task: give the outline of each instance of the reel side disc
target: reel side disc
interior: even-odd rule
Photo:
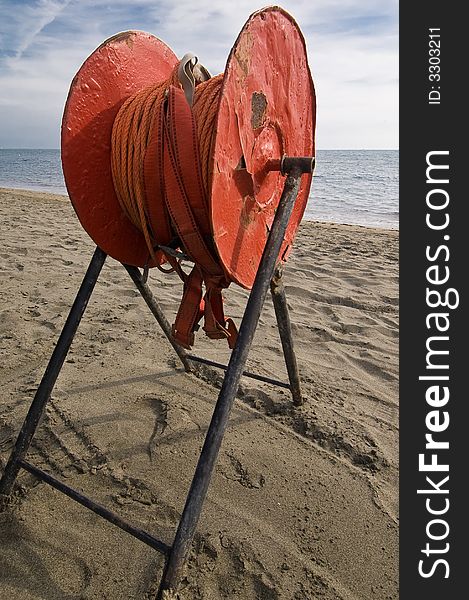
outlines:
[[[281,159],[282,155],[297,156],[314,156],[315,93],[308,65],[304,38],[292,17],[280,8],[270,7],[253,14],[243,28],[230,54],[226,68],[217,121],[217,131],[212,169],[211,218],[216,248],[223,265],[230,277],[246,289],[252,286],[283,187],[284,177],[277,171],[269,171],[265,168],[268,159]],[[292,217],[279,256],[284,260],[287,256],[307,202],[312,176],[304,174]]]
[[[167,79],[177,62],[177,58],[169,47],[153,35],[139,31],[127,31],[109,38],[89,56],[73,79],[65,107],[62,124],[61,145],[63,170],[68,193],[81,224],[96,244],[109,255],[121,262],[136,266],[144,266],[148,261],[148,250],[143,236],[128,219],[120,207],[114,188],[111,170],[111,135],[114,119],[123,102],[130,96],[150,85]]]

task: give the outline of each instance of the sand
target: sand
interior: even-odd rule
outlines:
[[[244,379],[204,507],[180,595],[180,599],[279,599],[374,600],[398,598],[398,516],[397,512],[398,434],[398,232],[353,226],[303,222],[284,276],[306,403],[295,409],[286,390]],[[174,354],[122,266],[108,258],[29,454],[29,459],[170,544],[217,396],[220,374],[206,369],[205,380],[183,373]],[[81,227],[67,198],[41,193],[1,189],[0,194],[1,247],[0,328],[1,359],[0,450],[4,465],[95,247]],[[0,516],[0,599],[146,599],[155,592],[163,561],[157,553],[22,471],[17,494]],[[247,366],[251,371],[287,380],[271,299],[267,300]],[[176,277],[153,270],[148,281],[171,322],[178,305],[182,286]],[[195,352],[221,362],[229,355],[223,341],[211,342],[198,333]],[[226,294],[227,313],[239,322],[247,293],[233,285]]]

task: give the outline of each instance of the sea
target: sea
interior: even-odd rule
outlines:
[[[377,227],[389,229],[399,229],[398,198],[398,172],[399,150],[317,150],[316,165],[311,192],[303,219],[310,220]],[[62,194],[67,194],[60,163],[60,151],[47,149],[0,149],[0,187],[17,188]]]

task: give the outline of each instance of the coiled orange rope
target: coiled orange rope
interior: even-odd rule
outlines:
[[[130,220],[143,233],[151,258],[155,260],[155,248],[159,242],[155,237],[149,219],[148,199],[145,191],[144,174],[144,159],[154,125],[155,115],[158,115],[166,96],[169,85],[179,85],[177,65],[171,75],[166,81],[147,88],[128,98],[121,107],[114,121],[111,143],[111,168],[116,194],[123,211]],[[196,85],[192,108],[196,127],[203,187],[207,206],[211,185],[211,169],[216,119],[223,73]]]
[[[211,78],[183,91],[179,81],[179,64],[166,81],[149,87],[126,100],[118,112],[113,125],[111,144],[111,163],[114,186],[120,206],[129,219],[143,234],[151,259],[159,267],[167,260],[184,282],[183,296],[173,327],[173,337],[185,347],[190,348],[194,342],[194,333],[200,320],[204,315],[204,331],[213,339],[226,338],[232,348],[238,335],[233,321],[224,316],[222,290],[228,287],[231,281],[226,275],[216,252],[211,234],[209,210],[213,157],[217,118],[223,74]],[[158,246],[166,246],[174,241],[195,261],[190,275],[183,272],[178,262],[170,255],[159,252]],[[188,105],[187,97],[192,98],[192,106]],[[205,296],[201,289],[205,284]]]

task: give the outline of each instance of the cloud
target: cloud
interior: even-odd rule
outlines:
[[[117,32],[128,29],[146,30],[160,37],[180,56],[189,51],[194,52],[213,74],[222,71],[230,50],[246,19],[260,4],[251,0],[239,0],[233,3],[209,0],[121,0],[92,2],[88,0],[45,0],[17,2],[0,0],[0,147],[58,147],[61,115],[71,80],[83,61],[103,40]],[[310,65],[316,87],[318,103],[318,144],[319,148],[397,147],[398,113],[397,96],[398,8],[395,0],[286,0],[282,4],[297,20],[306,38]]]
[[[23,55],[31,46],[36,38],[43,30],[47,25],[51,24],[64,8],[69,4],[71,0],[58,1],[52,0],[40,0],[35,4],[14,4],[15,10],[7,11],[2,30],[2,46],[6,53],[11,57],[9,65],[21,59]]]

